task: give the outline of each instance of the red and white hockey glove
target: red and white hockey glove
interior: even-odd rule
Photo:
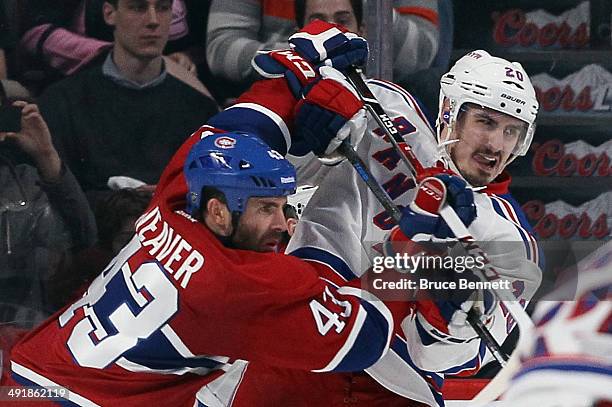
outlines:
[[[433,236],[439,239],[447,239],[455,236],[442,218],[438,214],[440,208],[445,202],[451,206],[466,226],[470,225],[476,217],[476,208],[473,193],[465,181],[458,177],[450,174],[444,170],[439,170],[437,175],[424,178],[420,180],[415,200],[407,207],[402,210],[402,217],[399,223],[399,227],[404,234],[411,239],[418,234],[424,234]]]
[[[300,98],[305,87],[309,84],[318,79],[318,74],[315,67],[295,52],[288,49],[286,50],[264,51],[259,51],[251,63],[256,72],[264,78],[269,79],[285,78],[292,93],[296,99]]]
[[[490,292],[471,289],[449,289],[449,283],[454,282],[459,288],[459,280],[480,281],[472,272],[463,268],[460,269],[417,269],[417,276],[427,281],[443,283],[440,289],[427,289],[425,295],[430,299],[417,302],[417,318],[422,328],[431,336],[438,340],[453,343],[468,341],[478,336],[466,321],[468,312],[474,307],[478,307],[486,318],[496,305],[495,297]],[[445,239],[455,236],[438,214],[440,209],[445,202],[451,206],[467,227],[472,223],[476,216],[473,192],[464,180],[441,168],[428,168],[419,178],[420,182],[414,201],[407,207],[403,209],[399,227],[401,232],[396,229],[390,234],[396,240],[401,240],[401,233],[411,239],[418,234],[430,235],[440,239]],[[426,254],[431,257],[431,247]],[[438,253],[443,255],[443,251],[438,249]]]
[[[324,164],[332,165],[344,159],[336,150],[347,137],[354,147],[359,143],[365,132],[367,125],[366,115],[363,103],[341,73],[333,68],[329,67],[320,67],[321,79],[308,89],[302,99],[295,108],[296,116],[295,120],[296,134],[290,152],[295,155],[304,155],[311,151],[322,159]]]
[[[342,26],[330,23],[320,20],[314,20],[297,33],[289,37],[289,43],[293,50],[305,58],[307,61],[316,66],[326,65],[331,66],[341,71],[345,70],[351,66],[363,66],[367,62],[368,52],[368,45],[366,40],[356,34],[349,32]]]

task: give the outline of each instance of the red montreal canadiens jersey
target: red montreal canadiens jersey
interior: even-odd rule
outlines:
[[[71,389],[70,401],[78,405],[132,406],[141,405],[193,405],[196,393],[203,403],[210,397],[228,406],[250,360],[284,368],[319,371],[349,371],[362,369],[376,362],[388,347],[393,326],[389,309],[357,288],[346,286],[328,266],[280,254],[251,252],[226,248],[202,225],[183,211],[187,189],[183,174],[183,165],[190,149],[210,128],[204,127],[188,139],[176,154],[162,176],[150,206],[137,222],[136,235],[91,285],[82,298],[60,311],[15,346],[11,356],[10,367],[13,379],[22,384],[47,387],[60,385]],[[217,387],[200,389],[216,378]]]

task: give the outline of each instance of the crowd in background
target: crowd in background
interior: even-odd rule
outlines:
[[[14,106],[21,111],[18,128],[0,128],[0,327],[11,323],[29,329],[81,294],[89,282],[97,275],[133,235],[135,219],[145,210],[166,163],[185,139],[220,109],[227,106],[258,77],[250,64],[259,49],[288,49],[287,37],[315,17],[338,23],[367,38],[362,0],[281,0],[61,0],[4,0],[0,7],[0,101],[2,111]],[[439,76],[447,69],[452,45],[452,4],[446,0],[395,0],[393,13],[394,81],[414,90],[432,110]],[[291,224],[298,217],[289,209],[286,216]]]

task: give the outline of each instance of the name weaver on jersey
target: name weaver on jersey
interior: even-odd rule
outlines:
[[[57,384],[71,388],[70,401],[83,405],[182,405],[227,406],[324,406],[344,403],[346,383],[360,377],[366,388],[352,388],[362,396],[360,406],[444,406],[441,388],[445,377],[472,375],[491,358],[482,340],[457,315],[476,302],[462,297],[440,303],[429,301],[385,303],[357,286],[395,225],[349,164],[333,154],[343,140],[350,140],[394,201],[405,206],[395,237],[401,234],[410,239],[422,234],[442,239],[454,237],[440,218],[417,213],[406,206],[414,199],[415,184],[375,122],[366,119],[362,103],[340,72],[324,65],[315,79],[307,76],[298,60],[298,51],[269,52],[255,58],[268,79],[256,83],[234,105],[214,117],[183,144],[162,175],[148,212],[138,220],[137,235],[77,301],[22,340],[11,353],[11,381],[48,387]],[[540,281],[538,249],[518,206],[507,191],[510,179],[504,168],[511,156],[520,155],[528,147],[535,113],[522,123],[505,98],[502,108],[477,92],[463,95],[463,83],[476,78],[496,94],[514,80],[503,75],[518,72],[529,97],[531,88],[521,67],[479,51],[462,58],[449,76],[441,116],[449,117],[438,141],[461,161],[457,166],[487,190],[474,192],[462,178],[439,167],[429,169],[447,187],[450,204],[510,282],[517,300],[526,304]],[[434,166],[441,155],[434,131],[411,94],[386,81],[368,80],[369,85],[424,166]],[[295,154],[316,153],[328,167],[314,160],[314,178],[325,173],[287,249],[291,256],[274,253],[278,236],[287,227],[282,207],[295,188],[295,169],[277,152]],[[315,58],[307,61],[315,66],[334,54],[317,55],[330,37],[342,45],[363,50],[365,41],[319,21],[314,22],[301,45],[314,41]],[[501,343],[514,325],[499,303],[484,295],[481,306],[491,332]],[[501,148],[472,146],[469,137],[498,138],[508,133],[513,138]],[[478,131],[466,132],[478,121]]]
[[[394,323],[389,309],[375,297],[340,279],[332,268],[275,252],[274,247],[287,225],[283,209],[287,196],[295,192],[295,170],[291,164],[254,135],[234,132],[215,132],[204,125],[181,146],[163,173],[148,211],[138,219],[135,236],[89,286],[83,296],[43,323],[13,347],[7,369],[3,370],[2,385],[38,387],[48,389],[60,386],[71,389],[66,401],[83,406],[134,406],[157,405],[192,406],[198,402],[207,406],[250,406],[259,404],[236,397],[249,363],[318,372],[362,370],[377,361],[388,347]],[[279,339],[270,347],[270,338]]]
[[[175,280],[181,280],[180,284],[182,288],[186,288],[193,274],[200,270],[204,263],[204,257],[200,252],[196,250],[177,232],[166,222],[162,219],[159,207],[156,207],[141,216],[136,224],[136,232],[143,247],[148,247],[149,254],[154,257]],[[176,212],[195,222],[198,222],[183,211]]]

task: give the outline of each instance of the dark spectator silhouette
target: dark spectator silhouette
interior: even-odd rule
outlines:
[[[62,162],[51,141],[49,130],[36,105],[23,101],[15,101],[12,105],[21,109],[20,130],[16,131],[0,128],[0,322],[30,328],[48,315],[49,307],[45,297],[48,279],[66,254],[93,244],[96,234],[94,219],[86,199],[75,178]],[[3,97],[3,107],[9,102],[9,98]]]
[[[135,221],[144,211],[150,202],[152,195],[150,191],[126,188],[114,191],[105,199],[99,202],[95,210],[95,216],[98,229],[98,241],[92,246],[81,251],[66,261],[55,275],[51,276],[49,287],[49,302],[54,309],[58,309],[80,296],[89,284],[107,265],[110,261],[133,236],[135,228]]]

